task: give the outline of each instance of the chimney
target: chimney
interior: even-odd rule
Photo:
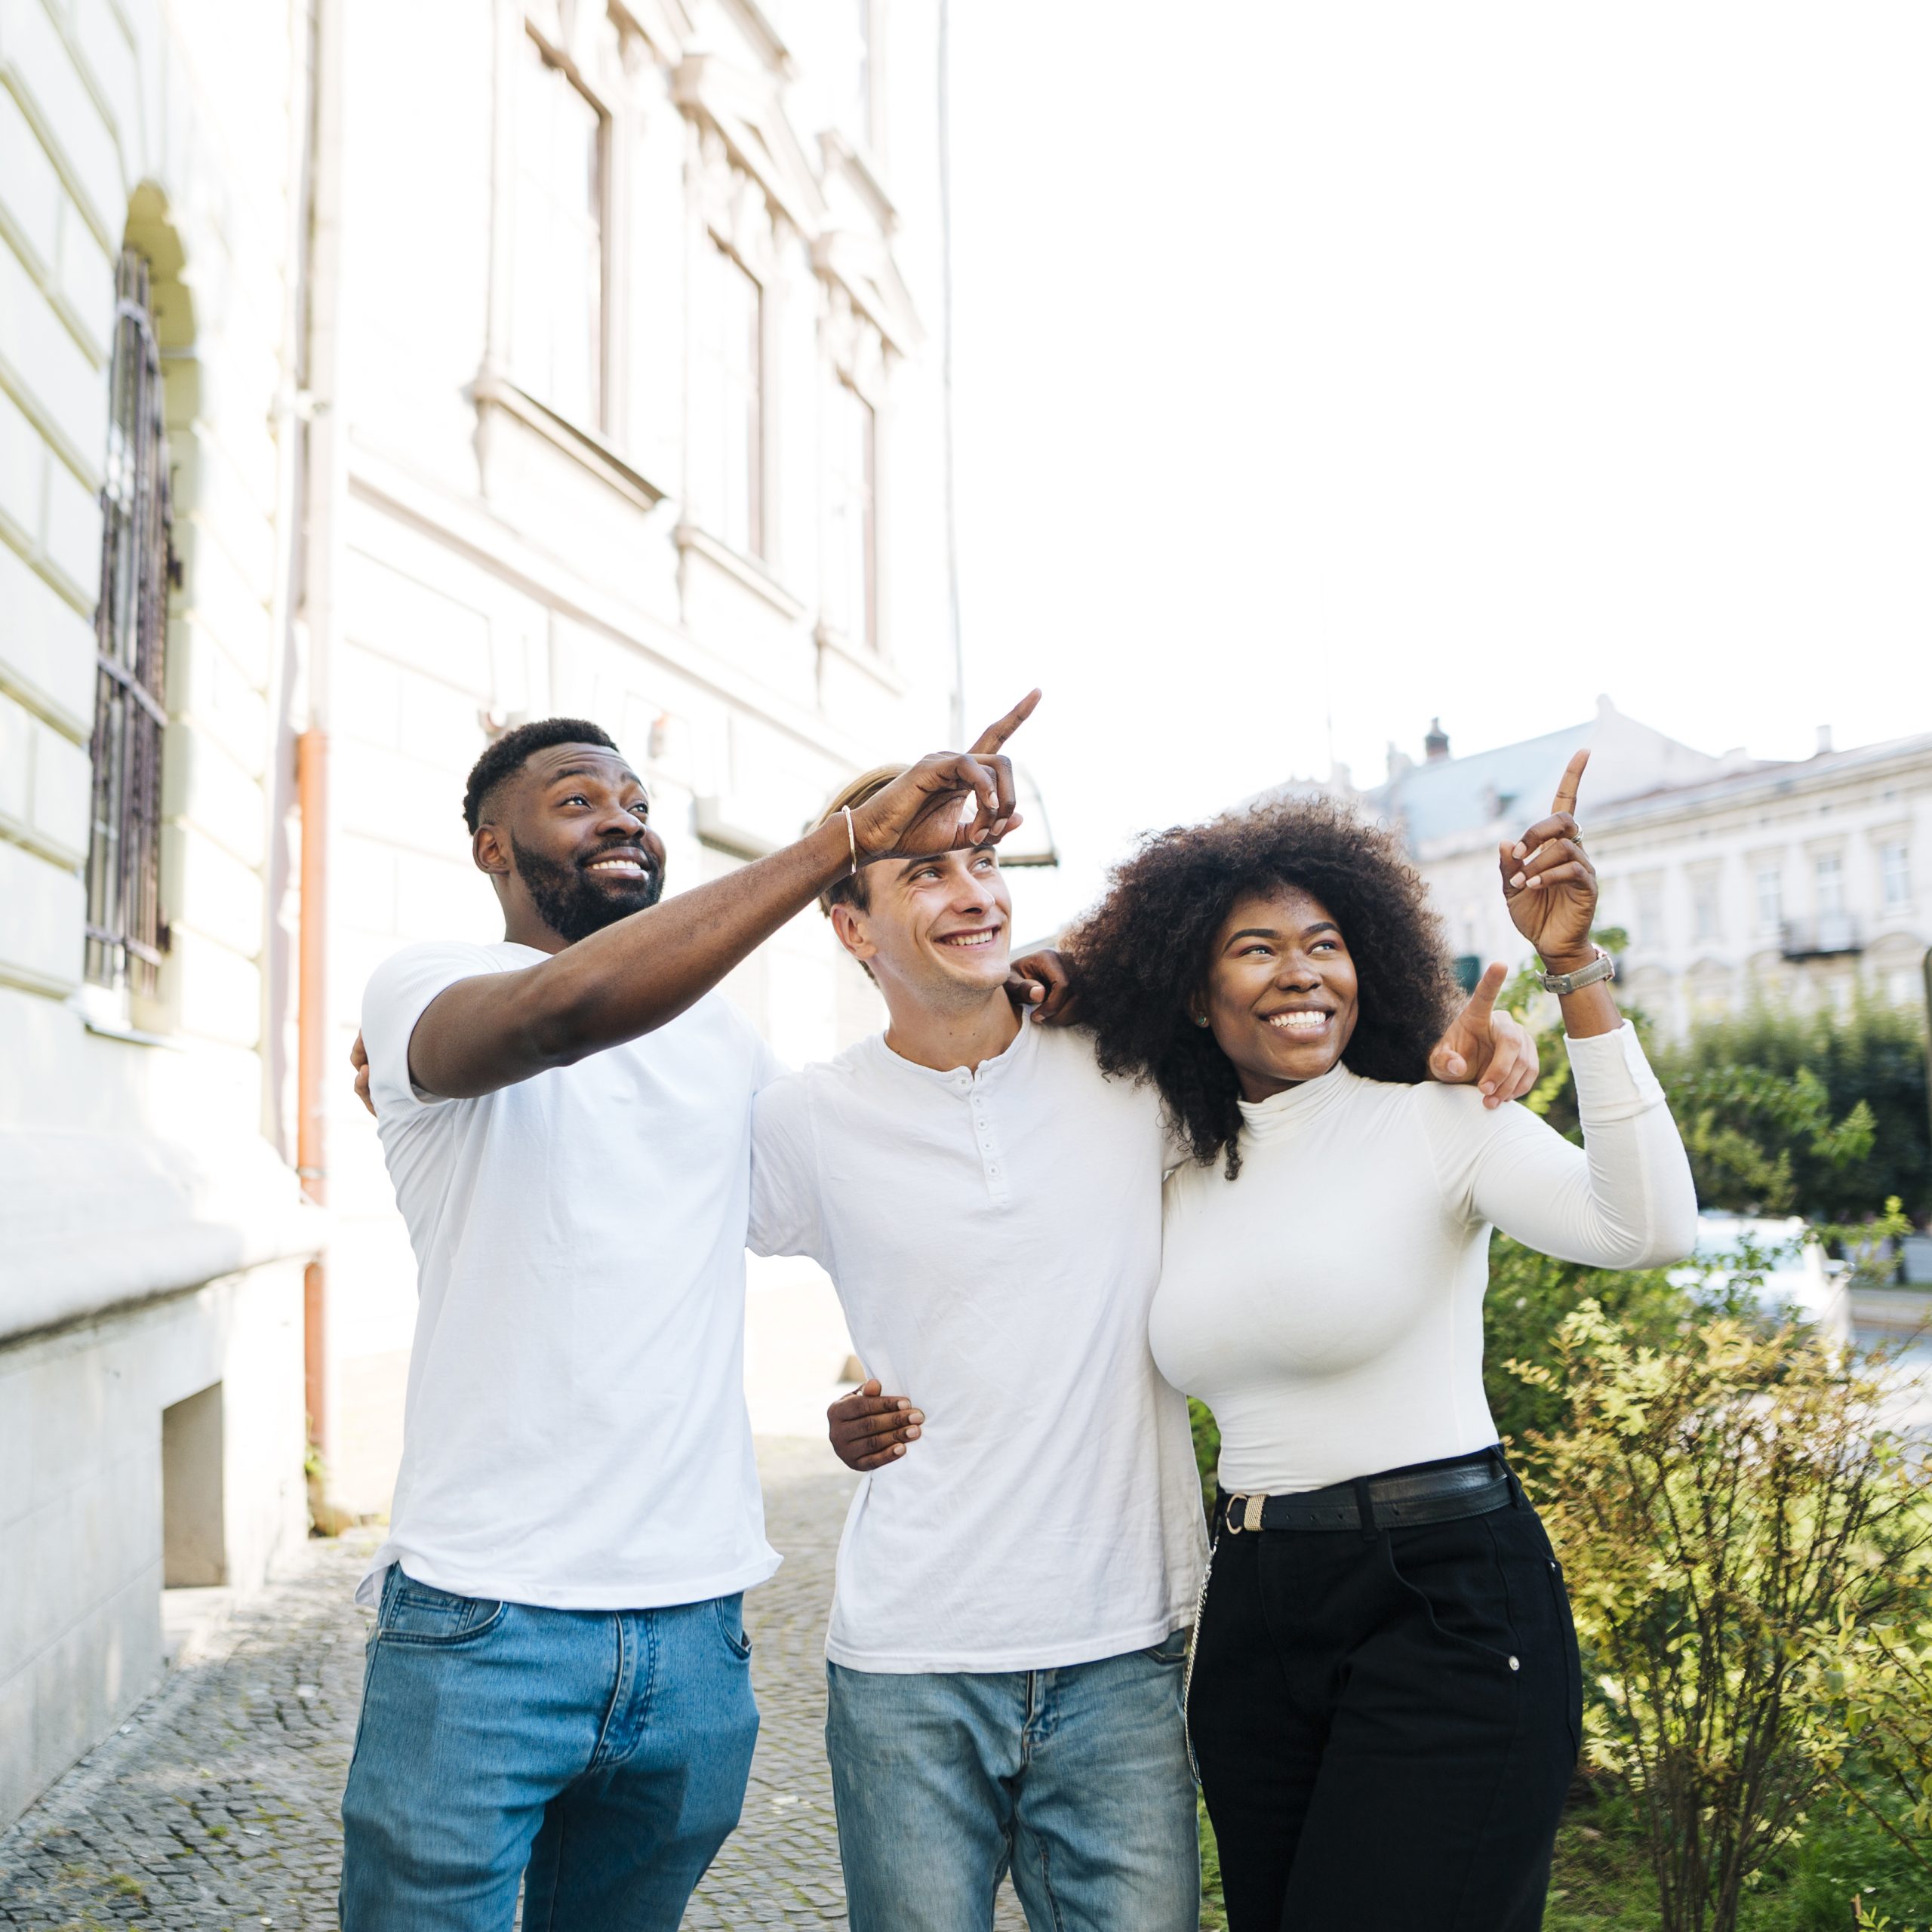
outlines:
[[[1425,736],[1424,746],[1426,761],[1431,763],[1444,761],[1449,757],[1450,743],[1447,735],[1443,731],[1438,717],[1432,718],[1429,732]]]
[[[1386,743],[1386,783],[1393,784],[1412,768],[1412,761],[1391,740]]]
[[[1816,727],[1816,755],[1821,755],[1830,753],[1833,750],[1832,726],[1828,724]]]

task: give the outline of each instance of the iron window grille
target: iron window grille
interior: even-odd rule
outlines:
[[[179,579],[172,549],[170,475],[160,359],[151,310],[149,263],[137,251],[124,249],[117,271],[110,412],[103,488],[102,568],[96,623],[98,671],[92,745],[92,816],[87,872],[86,977],[93,983],[152,995],[170,936],[159,906],[159,862],[165,655],[169,585]]]

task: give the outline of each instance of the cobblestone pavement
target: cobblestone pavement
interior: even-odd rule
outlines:
[[[297,1572],[259,1597],[0,1839],[0,1925],[46,1932],[103,1932],[106,1928],[333,1928],[340,1841],[339,1808],[359,1703],[366,1620],[349,1598],[370,1543],[367,1535],[310,1544]],[[746,1600],[761,1730],[740,1826],[725,1846],[685,1915],[687,1928],[845,1925],[832,1799],[822,1745],[824,1687],[822,1644],[838,1534],[852,1481],[822,1445],[777,1438],[760,1443],[771,1540],[787,1558],[777,1577]],[[1003,1888],[994,1932],[1024,1932],[1009,1889]]]

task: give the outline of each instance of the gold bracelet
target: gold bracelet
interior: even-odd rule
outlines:
[[[855,876],[859,869],[859,860],[851,808],[843,805],[841,808],[847,826],[850,854],[850,869],[848,877]]]

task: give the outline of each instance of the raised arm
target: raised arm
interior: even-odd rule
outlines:
[[[1611,995],[1607,977],[1573,988],[1569,977],[1603,972],[1589,937],[1597,906],[1597,884],[1574,812],[1587,752],[1579,752],[1565,771],[1550,814],[1499,851],[1503,888],[1514,923],[1537,949],[1559,997],[1586,1146],[1580,1151],[1535,1117],[1513,1109],[1456,1147],[1438,1151],[1461,1171],[1461,1184],[1471,1211],[1518,1239],[1558,1257],[1602,1267],[1656,1266],[1683,1258],[1695,1242],[1697,1202],[1687,1159],[1661,1088]]]
[[[1035,691],[983,734],[969,752],[932,753],[849,814],[829,823],[779,852],[595,932],[525,971],[466,979],[446,989],[424,1011],[409,1041],[410,1078],[420,1090],[442,1098],[467,1098],[491,1092],[648,1032],[676,1017],[852,865],[995,841],[1018,823],[1011,768],[1001,749],[1038,703]]]

